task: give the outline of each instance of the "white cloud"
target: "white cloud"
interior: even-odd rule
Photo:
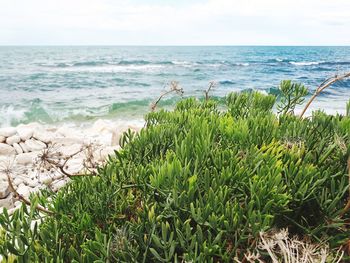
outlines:
[[[346,0],[306,0],[216,0],[190,1],[176,5],[176,1],[158,1],[106,0],[0,0],[0,44],[175,44],[303,44],[324,45],[331,44],[350,45],[350,38],[348,34],[350,26],[350,1]]]

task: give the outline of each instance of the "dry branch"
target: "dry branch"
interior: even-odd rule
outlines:
[[[304,117],[303,116],[310,105],[319,94],[325,89],[335,83],[346,78],[350,77],[350,72],[340,75],[336,75],[333,77],[331,77],[322,82],[318,87],[315,92],[306,105],[301,114],[300,117]]]
[[[215,83],[217,82],[211,81],[210,80],[207,90],[204,91],[205,95],[205,100],[208,101],[209,99],[209,93],[211,90],[211,89],[215,88],[217,84]]]
[[[174,92],[182,96],[184,92],[182,88],[180,86],[178,81],[171,81],[168,86],[169,86],[169,90],[163,92],[157,100],[151,104],[151,110],[154,111],[155,111],[156,108],[158,103],[160,102],[163,97],[169,94]]]

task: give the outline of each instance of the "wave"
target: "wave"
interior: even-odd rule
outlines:
[[[235,84],[235,82],[230,80],[222,80],[224,81],[219,81],[219,84],[222,85],[230,85]]]
[[[310,62],[303,61],[299,62],[291,61],[289,63],[296,66],[304,66],[319,65],[327,62],[324,61],[317,61],[319,62],[314,61]]]
[[[131,112],[136,111],[149,112],[150,106],[154,100],[150,99],[143,99],[141,100],[136,100],[125,102],[117,102],[110,105],[108,110],[108,114],[111,114],[123,112]],[[159,107],[161,107],[174,106],[181,98],[180,98],[176,96],[173,97],[168,99],[164,99],[159,102]]]
[[[304,66],[321,65],[327,65],[331,66],[338,65],[350,65],[350,61],[336,61],[332,62],[326,61],[309,61],[311,62],[305,61],[298,62],[292,61],[289,62],[289,63],[296,66]]]
[[[289,59],[275,58],[271,58],[273,59],[268,59],[267,62],[270,63],[275,63],[278,62],[276,63],[286,62],[287,63],[291,61]]]

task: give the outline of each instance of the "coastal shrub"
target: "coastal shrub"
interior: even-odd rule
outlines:
[[[32,208],[24,206],[9,217],[6,211],[0,216],[0,253],[6,262],[229,262],[242,259],[250,252],[256,252],[260,233],[284,228],[288,228],[290,234],[319,243],[326,243],[335,250],[348,242],[350,232],[348,225],[349,212],[345,208],[349,195],[349,176],[347,170],[347,162],[350,152],[350,115],[328,115],[321,111],[316,111],[308,118],[301,118],[293,114],[296,105],[300,104],[307,92],[303,86],[289,82],[282,82],[280,96],[266,95],[256,92],[232,93],[227,96],[225,110],[212,100],[201,100],[190,98],[180,101],[172,111],[161,110],[149,113],[145,118],[145,128],[136,134],[130,131],[126,132],[120,141],[122,149],[109,158],[108,163],[98,171],[99,176],[78,177],[57,193],[42,192],[40,196],[32,196]],[[55,215],[46,215],[33,208],[39,203],[53,211]],[[268,258],[266,253],[259,251],[262,260]],[[279,115],[274,113],[273,108],[278,108]]]

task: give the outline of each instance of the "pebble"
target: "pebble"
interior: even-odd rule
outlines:
[[[56,192],[60,189],[65,186],[68,181],[69,180],[65,181],[67,180],[61,180],[54,182],[52,185],[52,189],[55,193]]]
[[[7,144],[12,145],[15,143],[19,143],[21,140],[21,139],[18,135],[14,135],[12,136],[7,138],[6,141]]]
[[[51,184],[53,181],[53,177],[52,177],[49,175],[44,175],[46,176],[41,176],[39,181],[44,184],[47,185]]]
[[[52,142],[54,144],[65,146],[71,145],[74,144],[83,144],[84,141],[82,139],[73,137],[69,138],[65,137],[60,137],[62,138],[54,138]]]
[[[19,164],[24,165],[32,164],[33,163],[33,159],[37,157],[38,153],[34,152],[30,152],[32,153],[26,153],[18,154],[16,158],[16,162]]]
[[[46,127],[38,123],[33,123],[25,125],[20,125],[16,128],[9,127],[0,129],[0,163],[10,161],[15,157],[14,163],[13,184],[19,194],[28,199],[31,193],[50,186],[56,192],[71,180],[56,170],[46,171],[46,170],[38,175],[39,171],[33,169],[34,161],[43,150],[53,146],[52,148],[56,153],[60,153],[62,157],[69,156],[79,153],[72,158],[66,163],[67,167],[64,169],[71,174],[76,174],[82,171],[85,156],[83,152],[78,153],[86,143],[88,142],[94,144],[94,151],[93,155],[101,164],[109,155],[113,155],[115,150],[119,150],[118,142],[121,132],[127,126],[116,126],[113,122],[102,120],[95,122],[92,128],[79,129],[73,128],[67,125],[60,127]],[[18,199],[15,199],[9,188],[6,175],[0,173],[0,212],[4,207],[9,208],[9,213],[15,211],[21,203]],[[15,206],[14,201],[17,201]]]
[[[6,198],[2,199],[0,199],[0,209],[1,207],[9,209],[10,208],[14,205],[14,199],[12,194],[9,194]]]
[[[49,132],[42,131],[38,130],[35,130],[33,134],[33,138],[37,139],[38,140],[47,144],[51,142],[52,142],[53,138],[54,138],[53,133]]]
[[[23,152],[22,148],[21,147],[18,143],[14,143],[12,146],[16,151],[17,154],[22,154]]]
[[[9,186],[7,182],[0,182],[0,199],[4,199],[5,198],[9,195],[10,191],[10,190]]]
[[[25,145],[26,145],[29,151],[38,151],[42,150],[46,148],[46,144],[40,141],[34,139],[30,139],[26,141],[25,140]]]
[[[0,136],[7,137],[9,137],[15,135],[16,133],[17,132],[15,128],[11,127],[8,127],[4,128],[0,128]]]
[[[0,155],[4,155],[8,156],[11,155],[15,155],[16,153],[15,149],[9,145],[8,144],[0,143]]]
[[[13,180],[13,184],[17,186],[19,186],[22,182],[23,184],[23,180],[21,178],[17,177]]]
[[[23,197],[28,198],[30,195],[30,188],[23,183],[21,184],[20,184],[16,190],[18,194],[22,195]]]
[[[33,135],[33,131],[34,133],[33,129],[32,129],[28,127],[24,127],[22,126],[17,128],[17,132],[21,140],[24,141],[29,140]]]
[[[29,151],[29,150],[27,146],[26,146],[24,142],[20,142],[19,144],[21,147],[24,153],[30,152]]]

